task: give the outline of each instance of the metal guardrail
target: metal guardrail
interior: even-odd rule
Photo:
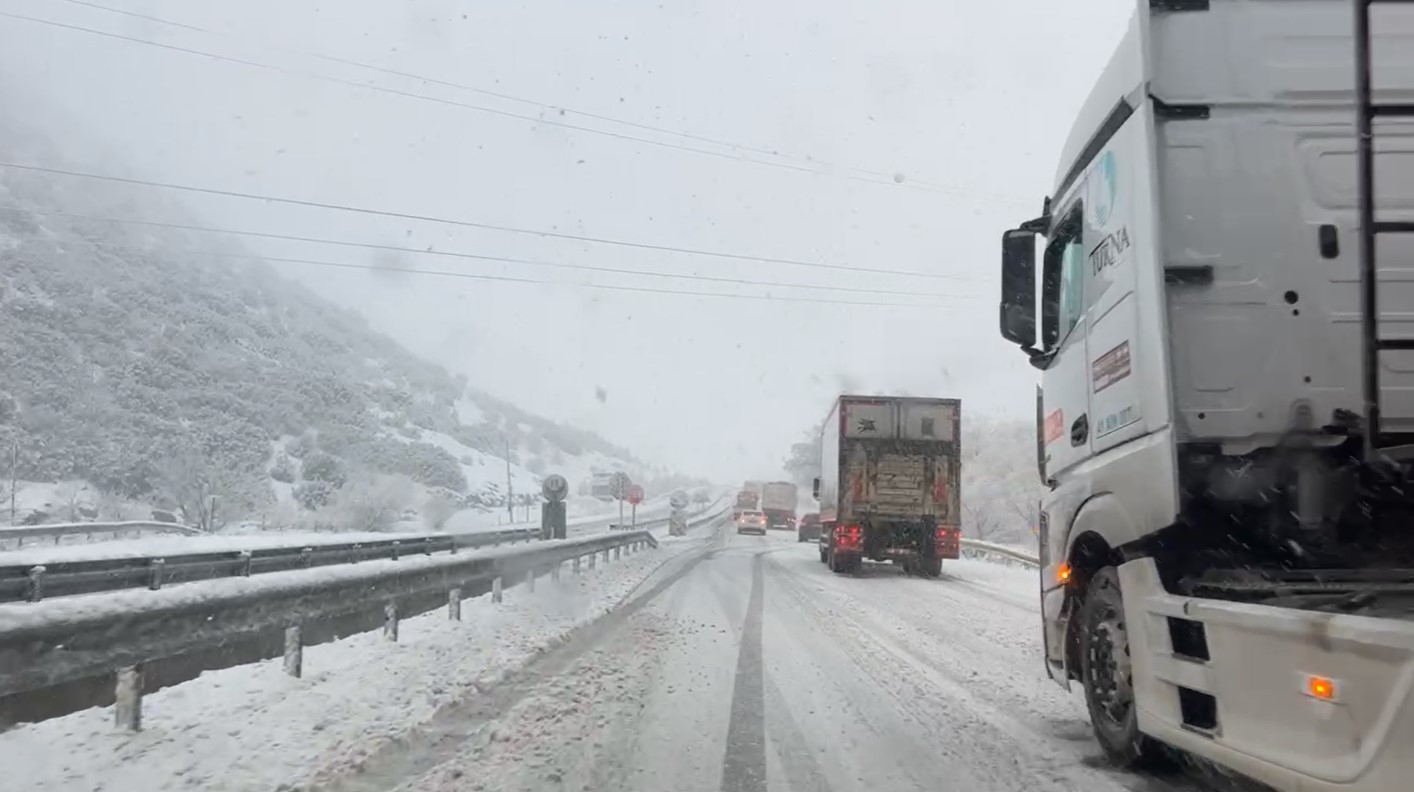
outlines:
[[[409,535],[379,541],[256,548],[251,550],[211,551],[134,557],[50,562],[40,565],[0,566],[0,602],[36,602],[44,599],[137,588],[160,589],[168,585],[234,577],[240,577],[405,556],[455,552],[459,550],[492,546],[539,538],[539,529],[509,529],[470,533]]]
[[[50,598],[138,588],[159,589],[169,585],[319,567],[419,554],[426,555],[539,539],[540,528],[524,527],[460,533],[401,534],[382,540],[345,543],[307,543],[242,550],[211,551],[0,566],[0,602],[34,602]],[[647,519],[632,527],[609,525],[610,530],[648,529],[666,524],[669,517]],[[60,535],[72,525],[56,525],[14,530],[34,531],[34,535]],[[137,522],[133,523],[81,523],[76,526],[168,526],[174,524]],[[198,530],[176,525],[183,532],[202,535]]]
[[[180,524],[158,521],[119,521],[115,522],[83,522],[0,528],[0,547],[4,547],[6,542],[13,541],[20,547],[28,539],[53,538],[57,541],[66,536],[102,534],[117,534],[121,535],[134,532],[169,533],[185,535],[205,535],[200,529]]]
[[[489,592],[497,602],[503,586],[522,582],[533,588],[535,578],[548,573],[556,579],[567,561],[577,573],[584,562],[593,570],[600,555],[606,563],[622,554],[659,545],[651,532],[638,529],[467,554],[330,570],[323,574],[303,572],[232,585],[183,587],[161,592],[132,592],[120,604],[106,600],[58,601],[0,616],[0,730],[17,723],[38,721],[116,702],[119,726],[139,727],[141,694],[186,681],[203,672],[246,664],[284,655],[286,672],[299,677],[302,672],[302,648],[381,628],[388,639],[396,641],[399,620],[446,606],[450,618],[460,620],[460,602]],[[694,522],[698,526],[721,518],[713,513]]]
[[[1032,567],[1039,567],[1039,560],[1037,556],[1017,549],[989,542],[963,537],[960,544],[964,550],[968,550],[977,555],[989,555],[1003,558]]]

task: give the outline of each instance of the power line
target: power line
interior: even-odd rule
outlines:
[[[8,12],[0,12],[0,16],[154,47],[269,71],[290,76],[297,76],[401,97],[427,101],[468,110],[619,139],[735,161],[823,176],[833,175],[815,168],[748,158],[739,155],[635,136],[478,105],[332,76],[286,68],[243,58],[219,54],[81,26]],[[876,184],[886,184],[886,182],[859,177],[841,176]],[[912,189],[928,189],[916,186]]]
[[[355,213],[396,219],[440,224],[591,243],[736,260],[753,261],[878,275],[882,274],[946,280],[967,279],[960,276],[912,271],[855,267],[847,265],[688,248],[527,228],[338,204],[245,192],[84,172],[27,164],[0,161],[0,167],[33,172],[195,193],[297,206]]]
[[[899,308],[941,308],[934,304],[837,300],[826,298],[711,292],[579,282],[569,282],[446,270],[437,270],[396,266],[388,266],[288,257],[276,257],[228,252],[193,250],[187,252],[222,258],[237,258],[271,262],[298,264],[388,273],[393,272],[408,274],[539,285],[566,286],[587,289],[699,297],[836,305]]]
[[[412,254],[529,265],[627,275],[668,278],[717,283],[760,286],[775,288],[800,288],[853,293],[957,299],[976,299],[975,295],[964,295],[912,290],[897,290],[801,283],[765,281],[684,273],[672,273],[479,254],[460,251],[449,251],[268,232],[253,231],[131,218],[119,218],[6,205],[0,205],[0,210],[90,221],[143,226],[185,231],[212,233]]]
[[[597,120],[769,156],[806,162],[821,168],[840,168],[893,181],[896,174],[859,167],[836,165],[813,157],[784,153],[777,150],[691,133],[531,99],[456,82],[311,51],[293,49],[259,42],[262,46],[281,51],[407,79],[411,79],[477,94],[538,107],[561,113],[566,112]],[[85,0],[62,0],[70,4],[152,22],[221,38],[237,38],[231,34],[165,18],[112,7]],[[930,180],[914,179],[900,185],[911,188],[925,187],[942,188],[934,191],[949,192],[956,189]],[[885,183],[870,179],[861,179],[873,183]]]

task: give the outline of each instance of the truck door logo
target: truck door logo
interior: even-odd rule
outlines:
[[[857,433],[877,432],[876,420],[868,418],[860,418],[857,422]]]

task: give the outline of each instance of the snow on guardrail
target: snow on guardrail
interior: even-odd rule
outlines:
[[[133,590],[92,597],[69,597],[23,605],[0,606],[0,729],[116,702],[119,726],[138,728],[142,694],[192,679],[204,671],[232,667],[283,655],[288,673],[302,674],[302,648],[381,628],[386,638],[397,641],[398,620],[446,607],[451,619],[459,619],[461,601],[490,592],[497,601],[502,587],[523,583],[533,589],[535,578],[547,574],[556,579],[567,561],[575,571],[659,544],[650,531],[638,530],[509,546],[452,555],[406,557],[216,581],[153,591]],[[694,522],[699,526],[721,518],[711,513]]]

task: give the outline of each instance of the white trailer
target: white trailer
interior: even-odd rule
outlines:
[[[1356,0],[1140,0],[1128,30],[1073,125],[1043,215],[1003,235],[1001,330],[1043,372],[1037,448],[1045,484],[1040,533],[1044,645],[1048,671],[1060,684],[1082,686],[1098,742],[1120,764],[1142,765],[1174,746],[1287,792],[1403,792],[1414,787],[1414,529],[1414,285],[1414,64],[1414,6]]]

